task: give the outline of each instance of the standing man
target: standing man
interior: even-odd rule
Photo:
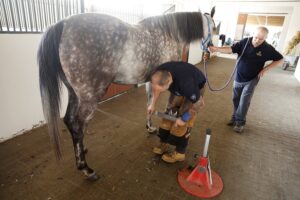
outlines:
[[[237,65],[237,69],[233,86],[233,102],[234,108],[231,120],[226,124],[229,126],[234,126],[234,131],[239,133],[243,133],[244,126],[246,123],[246,117],[250,102],[254,92],[255,88],[258,83],[260,78],[269,70],[283,63],[283,56],[277,51],[269,44],[265,41],[268,35],[268,29],[265,27],[258,27],[253,36],[254,37],[246,38],[234,44],[230,47],[209,47],[209,52],[233,53],[237,53],[240,59]],[[265,66],[265,61],[272,61],[271,63]]]
[[[172,163],[179,161],[183,161],[185,158],[185,152],[193,125],[196,118],[196,114],[200,107],[204,105],[203,95],[204,93],[204,88],[206,81],[205,77],[201,71],[191,64],[183,62],[168,62],[161,65],[152,73],[151,80],[151,84],[153,93],[153,97],[147,111],[151,115],[154,111],[156,102],[161,92],[168,90],[170,91],[170,95],[165,113],[179,118],[174,122],[162,118],[159,128],[160,145],[152,150],[156,154],[162,155],[162,158],[165,162]],[[169,154],[167,152],[169,144],[176,146],[175,151]]]

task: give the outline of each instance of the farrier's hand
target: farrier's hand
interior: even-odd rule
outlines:
[[[183,126],[187,123],[185,122],[180,118],[178,118],[175,123],[176,128],[178,126]]]
[[[147,109],[147,113],[148,115],[152,115],[153,114],[155,110],[155,106],[152,104],[150,104]]]

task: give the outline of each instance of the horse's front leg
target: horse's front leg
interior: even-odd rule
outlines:
[[[151,82],[146,82],[145,86],[147,97],[147,106],[149,106],[151,102],[153,95],[152,96],[152,91]],[[152,134],[152,133],[156,133],[157,129],[156,127],[152,126],[152,120],[151,115],[148,114],[147,116],[146,127],[147,131]]]

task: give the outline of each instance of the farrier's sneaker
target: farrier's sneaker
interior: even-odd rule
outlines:
[[[167,153],[168,148],[168,144],[166,143],[160,143],[160,145],[156,147],[153,148],[152,152],[156,154],[161,155],[165,153],[166,151]]]
[[[168,163],[174,163],[178,161],[184,161],[185,159],[185,154],[179,153],[175,151],[171,153],[167,153],[163,154],[162,159],[163,160]]]

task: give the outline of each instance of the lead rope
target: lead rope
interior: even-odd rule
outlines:
[[[217,91],[221,91],[227,87],[231,81],[236,71],[237,67],[237,65],[243,55],[249,41],[249,38],[248,38],[245,46],[243,50],[241,55],[238,58],[235,65],[233,72],[232,72],[230,77],[223,87],[219,88],[216,89],[211,87],[208,77],[207,70],[207,65],[205,60],[204,60],[203,64],[204,62],[204,71],[208,86],[210,90],[214,92]],[[207,51],[207,45],[206,47],[206,53]]]

